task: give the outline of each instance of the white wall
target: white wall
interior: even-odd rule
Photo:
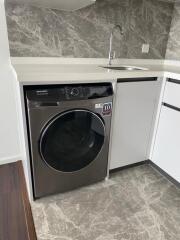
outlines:
[[[4,4],[4,0],[0,0],[0,85],[0,142],[0,164],[17,160],[19,159],[21,155],[20,146],[18,126],[17,108],[16,105],[15,86],[16,76],[11,65],[10,58],[7,30],[5,13]]]

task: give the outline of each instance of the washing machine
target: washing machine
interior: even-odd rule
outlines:
[[[107,174],[108,157],[112,111],[113,91],[112,83],[102,83],[100,84],[83,84],[61,85],[31,86],[27,86],[24,88],[26,111],[26,115],[29,144],[30,161],[34,199],[40,198],[48,195],[72,190],[76,188],[94,183],[102,180],[106,178]]]

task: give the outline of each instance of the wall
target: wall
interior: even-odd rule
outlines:
[[[169,36],[167,48],[166,55],[166,59],[173,60],[180,60],[180,3],[176,3],[174,9],[174,10],[171,27]]]
[[[124,31],[124,35],[120,38],[119,33],[116,34],[114,44],[116,51],[118,57],[125,58],[151,58],[160,59],[165,57],[167,43],[173,9],[173,3],[164,2],[159,0],[97,0],[96,4],[81,10],[71,13],[49,9],[45,9],[10,3],[7,0],[6,11],[11,55],[16,57],[21,56],[45,57],[49,56],[58,57],[107,57],[109,45],[109,37],[112,26],[116,23],[122,24]],[[149,54],[141,54],[141,47],[143,43],[150,43],[150,50]]]
[[[0,66],[4,66],[5,64],[5,66],[10,65],[9,50],[9,46],[7,36],[7,30],[5,14],[4,7],[4,0],[0,0],[0,36],[1,34],[0,41],[0,53],[1,51],[0,58]]]
[[[15,93],[14,90],[15,90],[14,86],[16,77],[12,67],[11,67],[9,50],[6,21],[5,15],[4,4],[4,0],[0,0],[0,67],[0,79],[1,83],[0,92],[0,164],[13,161],[18,160],[20,156],[20,148],[18,128],[18,122]]]

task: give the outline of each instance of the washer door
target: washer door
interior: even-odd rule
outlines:
[[[87,110],[72,110],[61,114],[52,119],[43,130],[40,139],[40,152],[41,156],[48,166],[56,170],[63,172],[70,172],[77,171],[87,166],[92,162],[93,162],[101,150],[104,142],[105,134],[105,127],[103,122],[100,117],[96,114]]]

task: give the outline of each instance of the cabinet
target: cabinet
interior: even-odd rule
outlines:
[[[161,110],[159,121],[154,148],[152,159],[153,162],[172,177],[179,182],[180,182],[180,109],[176,106],[170,104],[168,104],[173,102],[175,104],[177,100],[177,98],[173,97],[176,95],[178,97],[180,94],[180,90],[179,85],[175,84],[169,88],[169,84],[170,83],[167,83],[164,97],[164,101],[166,101],[169,103],[163,103]],[[175,95],[173,95],[172,92],[172,88],[176,88],[175,91]],[[176,94],[178,88],[179,88],[179,94]],[[170,98],[166,97],[168,96],[173,96]],[[167,92],[170,88],[170,93]],[[180,101],[179,104],[180,106]]]
[[[114,111],[112,131],[112,139],[110,159],[110,169],[114,169],[142,161],[147,160],[149,156],[148,155],[150,145],[151,135],[154,119],[154,115],[157,104],[159,89],[159,81],[154,78],[150,78],[146,79],[133,79],[121,80],[117,83],[116,96],[114,107]]]
[[[164,93],[163,102],[165,102],[169,104],[180,108],[180,80],[168,79],[166,83],[165,89]]]

